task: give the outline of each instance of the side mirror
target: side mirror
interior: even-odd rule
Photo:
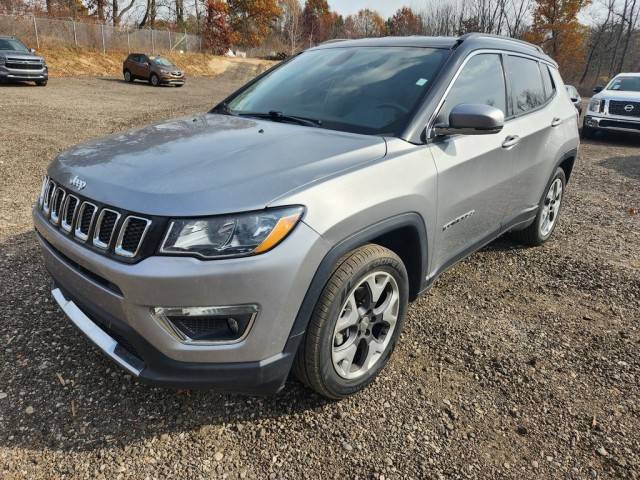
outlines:
[[[500,132],[504,125],[504,113],[500,110],[494,107],[483,104],[460,104],[453,108],[449,114],[449,126],[434,126],[434,132],[437,136],[457,134],[474,135],[494,134]]]
[[[575,103],[576,102],[578,102],[578,98],[576,97],[571,97],[571,101]]]
[[[597,86],[593,88],[593,93],[598,94],[596,93],[600,93],[604,88],[605,87],[601,85],[597,85]]]

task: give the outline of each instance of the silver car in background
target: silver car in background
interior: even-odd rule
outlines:
[[[589,103],[583,123],[582,134],[584,138],[589,138],[599,131],[615,131],[636,134],[640,134],[640,73],[620,73],[609,82],[605,87],[599,86],[594,89],[595,94]]]
[[[28,81],[32,81],[39,86],[45,86],[48,81],[48,68],[45,60],[43,57],[36,55],[35,50],[29,48],[17,38],[12,36],[0,36],[0,82]]]
[[[531,43],[472,33],[458,38],[407,37],[352,40],[319,45],[283,62],[235,92],[208,113],[172,120],[90,142],[61,153],[50,165],[32,216],[46,266],[53,278],[53,296],[71,321],[111,359],[140,379],[165,386],[200,387],[247,393],[273,393],[282,389],[290,371],[324,397],[338,399],[364,389],[386,365],[400,336],[409,303],[429,288],[443,271],[508,231],[525,245],[540,245],[550,238],[558,223],[565,188],[573,170],[579,142],[575,108],[569,100],[555,62]]]

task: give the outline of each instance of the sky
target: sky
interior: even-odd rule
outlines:
[[[378,11],[385,19],[393,15],[397,10],[403,6],[414,6],[420,3],[413,0],[327,0],[332,10],[336,11],[344,16],[357,13],[361,9],[367,8]]]

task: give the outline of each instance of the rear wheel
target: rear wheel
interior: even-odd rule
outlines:
[[[158,76],[156,74],[152,74],[150,78],[150,83],[154,86],[156,87],[160,85],[160,81]]]
[[[557,225],[561,209],[564,190],[566,183],[566,177],[562,168],[557,168],[553,176],[548,184],[544,194],[540,202],[537,215],[533,223],[524,230],[513,232],[514,237],[526,245],[535,246],[540,245],[548,240],[553,233]]]
[[[133,82],[133,77],[130,71],[126,70],[124,73],[124,80],[129,83]]]
[[[309,326],[296,357],[294,372],[298,379],[323,396],[332,399],[339,399],[360,391],[372,382],[389,360],[401,332],[408,301],[408,281],[405,266],[396,254],[381,246],[370,244],[357,249],[341,259],[323,291],[314,310]]]

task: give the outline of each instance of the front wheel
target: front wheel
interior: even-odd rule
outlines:
[[[150,83],[155,87],[156,87],[160,85],[160,81],[158,76],[156,74],[152,74],[150,78]]]
[[[129,83],[133,82],[133,77],[130,71],[126,70],[124,73],[124,78],[125,82]]]
[[[34,83],[38,86],[46,86],[48,82],[47,80],[39,80]]]
[[[294,364],[294,372],[298,379],[324,397],[331,399],[339,399],[358,392],[371,383],[388,362],[401,332],[408,303],[408,281],[406,269],[402,261],[395,253],[381,246],[369,244],[355,250],[341,259],[318,300]]]
[[[545,193],[540,202],[537,215],[533,223],[524,230],[514,232],[514,236],[523,243],[530,246],[537,246],[547,241],[551,236],[557,225],[560,213],[566,181],[566,177],[563,168],[557,168],[553,176],[545,189]]]

